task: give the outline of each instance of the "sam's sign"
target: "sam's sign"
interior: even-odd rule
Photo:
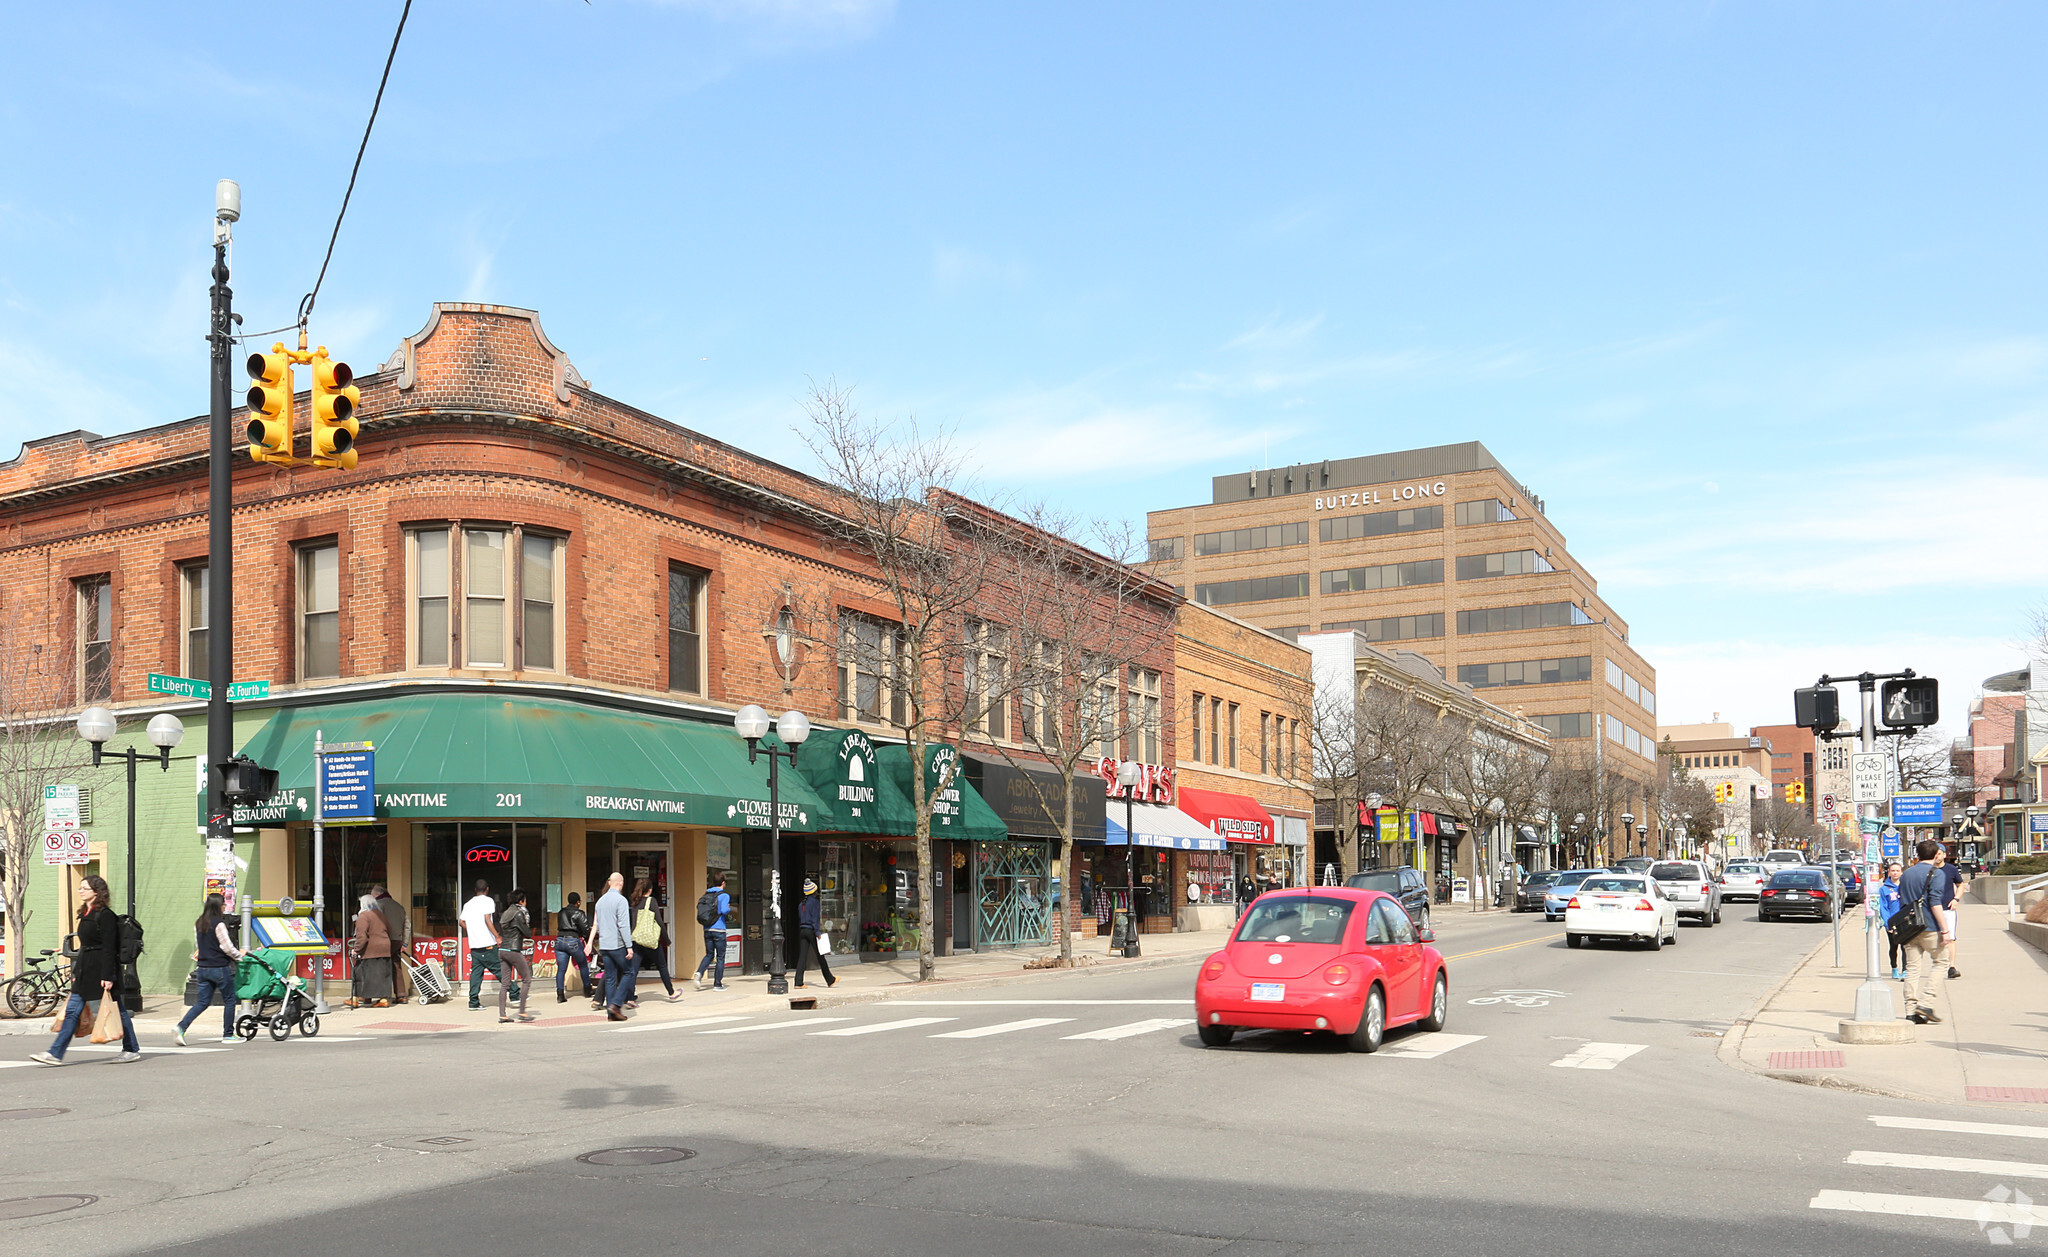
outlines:
[[[1174,801],[1175,778],[1174,771],[1169,765],[1140,764],[1141,778],[1137,786],[1134,801],[1172,805]],[[1121,799],[1128,793],[1118,782],[1119,761],[1114,757],[1102,757],[1092,764],[1092,773],[1107,782],[1106,797]]]

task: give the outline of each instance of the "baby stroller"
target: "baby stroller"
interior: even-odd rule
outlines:
[[[400,950],[398,954],[414,993],[414,1000],[421,1005],[443,1002],[449,998],[451,989],[440,964],[423,962],[409,950]]]
[[[304,1037],[316,1035],[320,1026],[313,999],[301,978],[292,970],[297,956],[286,950],[268,949],[248,953],[238,962],[236,998],[253,1006],[253,1011],[243,1013],[236,1020],[236,1034],[245,1041],[251,1041],[266,1024],[274,1041],[287,1041],[294,1025]]]

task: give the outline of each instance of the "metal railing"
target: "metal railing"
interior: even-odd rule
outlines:
[[[2021,914],[2018,904],[2020,896],[2028,891],[2048,887],[2048,874],[2041,874],[2030,877],[2013,879],[2007,883],[2006,889],[2008,918],[2019,918]]]

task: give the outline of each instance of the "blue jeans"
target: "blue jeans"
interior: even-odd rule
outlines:
[[[701,980],[709,969],[715,987],[723,988],[723,975],[726,970],[728,937],[724,929],[707,927],[704,931],[704,953],[697,970],[697,977]]]
[[[582,940],[564,934],[556,939],[556,970],[558,995],[566,999],[566,974],[572,965],[580,973],[585,994],[594,994],[589,963]]]
[[[223,1001],[223,1038],[233,1037],[237,1000],[232,969],[225,967],[200,967],[193,971],[197,986],[195,1002],[177,1025],[180,1031],[186,1030],[209,1005],[217,993]]]
[[[599,955],[604,974],[604,1003],[612,1009],[621,1006],[627,997],[628,984],[630,980],[628,969],[632,955],[631,947],[602,950]]]
[[[621,984],[622,989],[619,999],[620,1004],[631,1002],[637,999],[637,979],[642,967],[639,948],[635,946],[630,946],[625,949],[627,965]]]
[[[64,1021],[49,1050],[49,1054],[61,1061],[78,1028],[78,1024],[86,1006],[86,998],[74,992],[68,1002]],[[114,1000],[119,1008],[123,1034],[122,1049],[128,1052],[139,1052],[139,1043],[136,1037],[129,1012],[121,1002],[117,989],[103,992],[103,998]]]

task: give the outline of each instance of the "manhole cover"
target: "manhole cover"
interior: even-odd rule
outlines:
[[[651,1146],[647,1147],[625,1147],[600,1150],[580,1155],[577,1160],[588,1164],[619,1166],[632,1166],[662,1164],[690,1159],[696,1155],[695,1151],[679,1147]]]
[[[98,1196],[78,1194],[74,1195],[53,1195],[0,1199],[0,1220],[16,1220],[63,1212],[96,1203]]]
[[[71,1111],[65,1108],[51,1107],[29,1108],[0,1110],[0,1120],[48,1118],[61,1115]]]

